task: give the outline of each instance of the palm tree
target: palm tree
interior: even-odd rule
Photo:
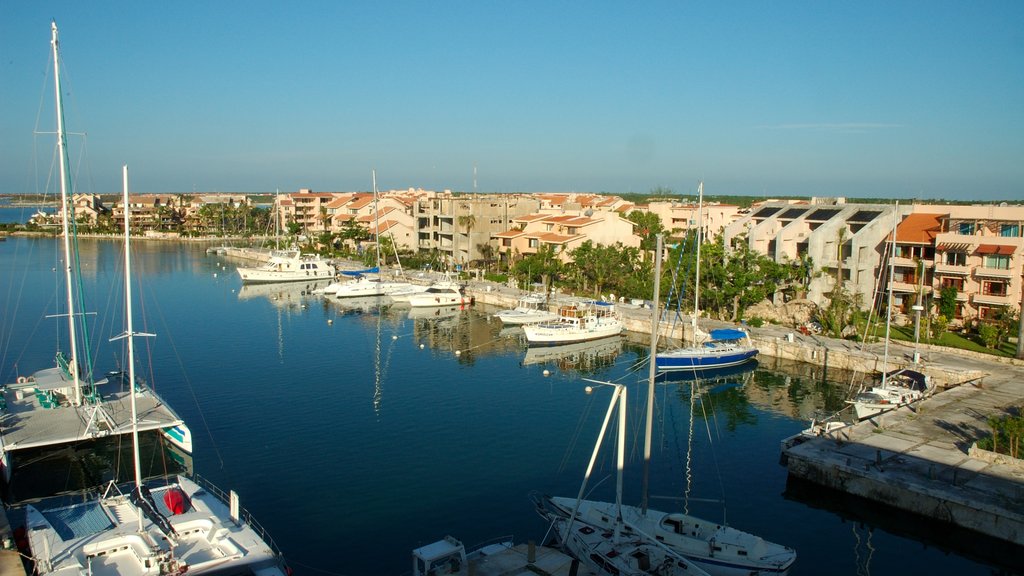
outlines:
[[[471,230],[475,225],[476,219],[473,214],[460,215],[457,219],[459,226],[463,227],[467,236],[467,244],[465,261],[468,261],[471,251],[472,246],[471,241]]]

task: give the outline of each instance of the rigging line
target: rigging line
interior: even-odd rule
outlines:
[[[575,429],[571,435],[558,468],[559,473],[564,472],[568,464],[569,457],[578,443],[579,438],[591,412],[594,403],[593,396],[591,396],[584,408],[577,422]]]
[[[202,409],[194,386],[186,370],[174,339],[170,334],[165,316],[162,309],[159,304],[159,298],[156,301],[156,312],[161,321],[165,332],[169,335],[165,338],[168,341],[177,363],[182,374],[182,379],[191,395],[204,430],[216,456],[221,469],[224,469],[224,463],[221,451],[214,438],[208,421]],[[144,315],[144,328],[146,323]]]
[[[685,468],[684,475],[686,483],[686,487],[684,491],[684,500],[683,513],[689,515],[689,500],[693,482],[692,471],[693,443],[694,419],[694,411],[696,396],[693,383],[691,384],[690,391],[690,403],[686,458],[685,459]]]
[[[721,495],[721,501],[723,505],[723,517],[722,524],[727,526],[727,520],[726,493],[720,465],[716,450],[711,449],[711,458],[714,465]],[[711,420],[715,422],[715,431],[717,436],[721,439],[720,430],[718,424],[716,411],[712,408],[711,419],[707,417],[707,413],[702,394],[701,401],[702,412],[704,413],[705,421],[709,442],[713,445],[710,427]],[[707,401],[711,402],[710,397]]]

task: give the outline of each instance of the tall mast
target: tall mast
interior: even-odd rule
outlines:
[[[701,180],[698,187],[698,196],[699,194],[696,239],[696,262],[694,292],[694,310],[691,321],[693,329],[693,335],[695,344],[698,338],[697,333],[699,306],[701,251],[701,247],[703,236],[703,212],[702,208],[703,192],[703,183]]]
[[[659,301],[660,293],[661,259],[663,244],[663,237],[659,234],[656,239],[653,297],[649,359],[649,368],[645,430],[644,461],[641,508],[643,514],[647,515],[651,452],[653,429],[653,410],[656,369],[656,357],[660,311]]]
[[[275,249],[280,250],[279,240],[280,236],[279,216],[281,209],[279,198],[279,189],[276,189],[275,196],[275,215],[274,213],[275,221]]]
[[[69,172],[70,172],[64,123],[62,92],[60,78],[60,68],[58,32],[55,21],[51,23],[52,37],[51,41],[54,65],[54,79],[58,153],[59,159],[62,217],[62,226],[67,294],[68,325],[71,354],[71,374],[73,378],[75,392],[74,405],[81,405],[81,384],[79,372],[77,337],[75,317],[74,291],[72,273],[72,254],[70,240],[69,220],[73,217],[73,202],[69,202]]]
[[[890,334],[893,300],[894,264],[896,241],[896,231],[899,219],[898,210],[898,201],[896,201],[894,210],[893,223],[889,253],[889,280],[888,284],[887,307],[883,367],[881,382],[882,387],[886,385],[887,378]]]
[[[379,216],[377,200],[377,187],[375,173],[375,168],[372,172],[373,200],[374,220],[376,255],[376,264],[379,269],[381,258],[379,228]]]
[[[153,337],[153,334],[133,332],[130,243],[130,212],[128,196],[128,167],[123,165],[123,193],[125,222],[124,227],[125,263],[125,317],[126,331],[110,340],[127,339],[128,357],[128,370],[132,424],[134,479],[137,492],[141,493],[142,484],[138,432],[138,420],[137,416],[134,338],[138,336]],[[138,514],[140,532],[143,527],[143,514]]]

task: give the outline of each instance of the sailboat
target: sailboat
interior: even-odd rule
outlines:
[[[657,371],[653,365],[649,365],[645,446],[645,473],[642,505],[638,507],[621,504],[621,493],[617,492],[616,501],[611,503],[583,499],[584,491],[582,487],[578,497],[534,497],[539,511],[553,522],[557,531],[559,522],[567,527],[559,533],[568,534],[572,523],[576,522],[605,534],[625,534],[647,544],[663,547],[691,562],[697,569],[713,576],[786,575],[796,559],[796,552],[792,549],[725,525],[696,517],[686,513],[656,511],[647,508],[648,477],[646,469],[649,465],[652,440],[654,390]],[[653,358],[657,342],[658,293],[656,281],[651,331],[650,351]],[[621,484],[622,465],[620,453],[617,483]],[[656,261],[655,278],[660,278],[660,257]],[[657,249],[660,255],[661,240],[659,236]],[[625,429],[624,420],[619,426]]]
[[[725,329],[713,330],[709,333],[702,331],[698,325],[699,312],[700,268],[700,250],[702,241],[703,181],[698,187],[698,212],[696,236],[696,256],[694,294],[694,311],[691,317],[691,324],[693,335],[693,345],[663,351],[656,354],[655,363],[658,371],[672,371],[719,368],[741,364],[754,358],[759,351],[753,346],[748,333],[740,329]]]
[[[333,293],[336,298],[375,297],[382,297],[394,292],[409,290],[411,286],[408,282],[386,280],[379,275],[381,259],[378,211],[377,205],[378,201],[375,171],[372,172],[373,190],[374,224],[375,244],[375,255],[376,265],[373,273],[360,274],[353,280],[334,286],[329,286],[325,291],[329,294],[333,288]]]
[[[19,450],[86,440],[113,434],[126,434],[129,427],[122,400],[128,392],[112,390],[110,378],[123,376],[123,372],[111,372],[104,378],[95,378],[89,344],[88,326],[80,295],[80,272],[77,235],[64,118],[57,27],[53,24],[51,34],[54,74],[57,144],[61,198],[61,229],[66,312],[55,317],[67,317],[68,354],[58,349],[54,366],[17,378],[16,382],[0,388],[0,403],[8,417],[19,425],[6,424],[0,432],[0,470],[5,480],[10,481],[13,467],[11,454]],[[143,396],[139,399],[146,414],[145,430],[157,429],[173,444],[186,453],[192,453],[192,434],[182,419],[150,388],[138,383]]]
[[[888,370],[890,334],[893,302],[894,262],[897,229],[899,220],[899,205],[896,201],[889,253],[889,265],[888,302],[886,308],[886,327],[883,360],[883,369],[877,385],[860,391],[853,399],[846,402],[853,406],[857,420],[863,420],[884,412],[907,405],[922,399],[929,391],[929,380],[927,376],[918,371],[907,368]]]
[[[549,522],[558,540],[569,553],[596,572],[611,575],[707,576],[707,572],[669,547],[636,530],[625,521],[622,496],[626,425],[626,386],[619,384],[600,382],[615,388],[577,498],[559,498],[534,496],[534,502],[538,513]],[[599,517],[589,518],[584,507],[591,504],[583,496],[610,421],[616,409],[618,413],[616,460],[616,501],[608,504]]]
[[[183,476],[155,485],[142,483],[138,433],[138,410],[136,394],[131,393],[134,482],[130,487],[122,487],[112,481],[101,496],[51,508],[30,504],[25,507],[25,524],[35,573],[41,575],[116,574],[120,575],[223,574],[285,576],[288,572],[282,556],[259,525],[240,510],[237,496],[233,491],[227,500],[217,488]],[[155,336],[133,330],[127,172],[126,165],[123,169],[125,208],[125,332],[113,339],[127,339],[129,382],[135,382],[134,338]]]

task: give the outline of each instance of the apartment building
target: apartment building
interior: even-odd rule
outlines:
[[[812,262],[815,273],[808,286],[807,298],[822,306],[828,303],[827,297],[838,281],[867,308],[878,294],[883,264],[882,250],[886,238],[891,237],[895,205],[847,204],[844,199],[813,199],[809,202],[765,202],[723,228],[724,239],[727,245],[744,238],[751,250],[769,256],[777,262],[794,264],[807,258]],[[912,208],[908,206],[899,206],[899,215],[911,213]]]
[[[677,234],[696,227],[699,219],[703,222],[703,229],[706,238],[712,241],[718,237],[724,229],[742,216],[740,206],[716,203],[705,204],[699,211],[697,202],[673,201],[654,201],[645,206],[637,206],[636,209],[645,210],[658,216],[665,231],[670,234]],[[698,213],[702,214],[702,218],[698,219]]]
[[[566,264],[572,260],[570,252],[588,240],[596,244],[611,245],[618,243],[628,247],[640,247],[641,239],[633,233],[633,223],[623,217],[619,210],[597,211],[588,209],[580,213],[551,214],[535,213],[513,219],[513,228],[493,235],[498,244],[497,249],[503,259],[511,261],[517,257],[537,253],[543,246],[551,246],[559,259]]]
[[[986,205],[967,206],[945,205],[917,205],[912,215],[919,224],[922,242],[911,244],[897,232],[896,263],[899,267],[895,274],[896,280],[915,280],[917,287],[923,286],[924,306],[933,308],[944,287],[954,287],[957,291],[957,304],[954,322],[963,323],[991,318],[1004,309],[1019,309],[1022,301],[1022,281],[1024,277],[1024,206]],[[895,282],[893,288],[905,294],[911,287],[905,282]],[[903,297],[899,303],[905,308],[911,298]]]
[[[479,247],[489,244],[493,236],[510,228],[515,218],[536,212],[540,206],[540,200],[532,195],[524,194],[489,194],[455,195],[448,191],[419,197],[415,201],[413,212],[416,222],[417,247],[420,251],[438,250],[447,262],[464,265],[484,257]]]

